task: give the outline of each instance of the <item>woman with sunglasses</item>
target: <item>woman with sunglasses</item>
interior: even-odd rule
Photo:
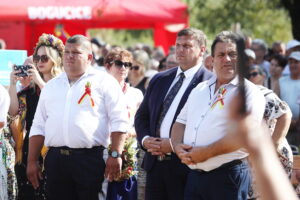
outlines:
[[[129,51],[119,48],[115,48],[109,52],[106,56],[104,60],[104,64],[106,69],[108,73],[112,75],[119,83],[125,96],[128,112],[128,116],[130,124],[130,129],[125,143],[124,150],[122,154],[122,172],[120,177],[116,180],[112,182],[108,183],[107,200],[137,200],[136,160],[136,154],[135,156],[137,146],[136,135],[134,127],[134,116],[143,98],[143,95],[141,91],[137,89],[132,87],[127,83],[125,81],[128,75],[128,71],[133,67],[132,62],[132,55]],[[128,159],[130,157],[133,159]]]
[[[145,76],[145,66],[142,64],[143,63],[137,60],[134,60],[131,68],[130,69],[128,77],[129,83],[134,87],[142,91],[143,94],[145,94],[147,86],[148,81],[148,77]]]
[[[273,142],[277,151],[280,160],[289,178],[291,178],[293,162],[293,156],[292,151],[287,141],[286,137],[291,121],[292,114],[288,105],[283,101],[271,90],[263,86],[264,81],[266,76],[266,74],[262,68],[258,65],[250,66],[249,74],[248,76],[250,81],[257,85],[260,89],[264,96],[266,100],[266,105],[264,115],[264,120],[268,127],[269,133],[271,134]],[[250,197],[254,198],[258,197],[252,186],[249,193]]]
[[[18,182],[18,199],[27,200],[46,199],[45,188],[45,184],[41,183],[39,188],[35,191],[34,189],[27,179],[26,172],[28,148],[28,137],[38,102],[40,93],[46,82],[53,78],[62,72],[62,56],[64,48],[63,42],[61,40],[50,34],[44,34],[40,36],[33,55],[33,65],[29,63],[25,63],[25,65],[20,67],[15,67],[15,70],[11,74],[11,81],[9,91],[11,102],[9,113],[13,120],[11,124],[11,129],[16,139],[16,145],[15,149],[16,153],[16,164],[15,168]],[[16,88],[16,84],[19,79],[21,81],[25,79],[31,79],[29,86],[25,87],[21,91],[17,92]],[[46,152],[42,152],[43,155]],[[41,158],[41,164],[42,162],[42,156]]]

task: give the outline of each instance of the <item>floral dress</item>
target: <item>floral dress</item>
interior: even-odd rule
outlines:
[[[7,187],[7,194],[5,191],[5,199],[11,200],[15,200],[17,197],[17,181],[15,172],[14,168],[15,164],[15,154],[13,146],[14,146],[14,141],[13,141],[11,133],[7,127],[6,127],[1,130],[0,131],[0,145],[1,153],[0,158],[1,156],[0,163],[0,167],[1,179],[7,181],[2,184],[3,187],[4,184],[6,189]],[[3,173],[3,169],[6,169],[5,173]]]
[[[264,96],[266,101],[266,105],[264,115],[264,119],[270,131],[271,135],[273,134],[277,121],[278,118],[289,111],[289,108],[286,102],[282,101],[272,90],[267,89],[267,88],[262,86],[258,86]],[[293,154],[291,149],[285,137],[284,140],[278,146],[277,151],[280,161],[284,168],[289,178],[291,178],[293,162]],[[252,182],[248,195],[249,195],[248,199],[254,199],[258,196],[256,192],[255,185],[255,180],[252,180]]]

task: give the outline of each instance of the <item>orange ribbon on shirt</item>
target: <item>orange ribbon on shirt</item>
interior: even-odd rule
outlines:
[[[78,102],[78,104],[81,104],[83,101],[85,97],[89,96],[90,97],[90,101],[93,108],[94,106],[94,101],[91,95],[91,83],[89,82],[87,82],[85,86],[85,92],[81,97]]]
[[[211,108],[213,109],[218,103],[220,104],[220,108],[223,108],[224,106],[224,97],[227,91],[225,88],[220,88],[218,92],[218,94],[216,100],[212,105]]]

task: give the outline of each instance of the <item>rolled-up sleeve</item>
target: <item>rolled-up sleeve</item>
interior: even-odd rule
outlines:
[[[105,104],[105,108],[106,106],[110,127],[110,132],[121,132],[126,133],[129,129],[129,120],[127,106],[125,97],[118,82],[112,77],[111,76],[107,76],[106,84],[104,92]]]
[[[30,130],[30,134],[29,138],[30,137],[37,135],[40,135],[45,136],[45,125],[47,117],[46,112],[45,102],[46,98],[46,91],[44,88],[41,93],[36,111],[34,117],[33,123]]]
[[[187,119],[188,105],[188,100],[182,109],[180,113],[177,117],[176,122],[178,122],[182,124],[186,124]]]

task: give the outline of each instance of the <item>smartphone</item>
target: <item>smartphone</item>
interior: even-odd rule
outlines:
[[[21,71],[18,73],[16,73],[16,76],[22,77],[26,77],[30,74],[28,74],[28,69],[32,69],[32,66],[28,65],[14,65],[14,71]]]

